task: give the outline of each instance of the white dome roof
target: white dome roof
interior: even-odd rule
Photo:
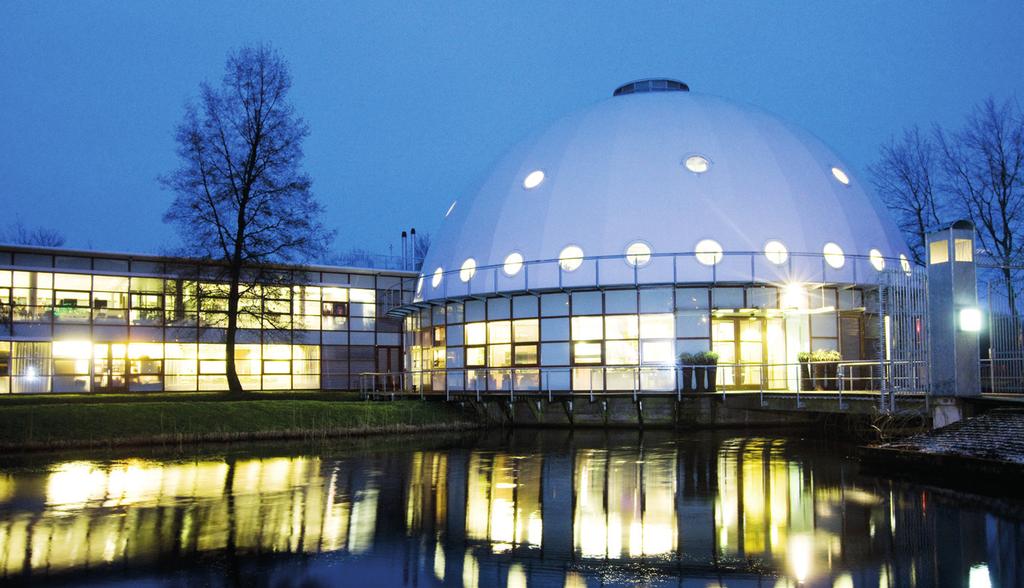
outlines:
[[[615,96],[556,122],[548,129],[524,141],[499,160],[474,197],[459,196],[431,245],[423,266],[422,298],[429,299],[501,291],[633,282],[637,277],[622,257],[631,243],[644,242],[656,256],[638,272],[640,282],[789,281],[874,282],[869,254],[894,260],[907,249],[885,210],[847,166],[816,137],[758,109],[716,97],[683,91],[653,91]],[[715,266],[707,266],[690,256],[661,258],[658,254],[693,252],[699,242],[709,239],[718,243],[727,255]],[[613,260],[587,260],[574,272],[559,271],[557,262],[530,263],[555,259],[569,245],[579,246],[585,256],[619,256]],[[786,264],[770,264],[762,254],[768,241],[780,241],[789,253]],[[820,254],[832,242],[846,254],[843,268],[827,267]],[[498,267],[515,251],[527,262],[525,270],[509,276]],[[704,173],[694,173],[683,163],[692,156],[704,157],[710,164]],[[475,261],[475,271],[459,273],[468,259]],[[539,179],[539,169],[544,179],[532,189],[524,187]],[[444,277],[432,279],[440,267]]]

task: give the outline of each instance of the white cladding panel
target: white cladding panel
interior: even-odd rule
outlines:
[[[869,265],[849,258],[878,248],[887,259],[906,253],[905,244],[880,203],[866,189],[863,181],[817,138],[758,109],[711,96],[684,92],[652,92],[613,97],[560,121],[514,148],[499,161],[473,197],[461,197],[432,243],[423,267],[423,299],[464,294],[470,286],[474,293],[521,288],[524,276],[508,279],[496,271],[481,269],[468,285],[459,281],[458,270],[467,258],[474,257],[477,267],[500,264],[515,250],[528,262],[555,259],[568,244],[580,246],[586,256],[623,255],[630,242],[643,241],[656,253],[691,252],[702,239],[715,239],[726,252],[761,252],[769,240],[780,240],[790,252],[819,255],[827,242],[837,243],[848,257],[844,270],[862,272]],[[615,284],[628,280],[631,272],[623,260],[601,262],[600,277],[590,262],[571,274],[562,274],[563,285]],[[705,282],[712,278],[710,270],[692,259],[677,260],[674,274],[671,260],[654,260],[646,270],[648,282],[657,277],[685,282]],[[750,281],[750,259],[728,258],[716,269],[716,280]],[[549,266],[531,266],[530,288],[558,287],[558,272]],[[821,275],[822,260],[793,258],[795,275]],[[695,174],[683,166],[686,157],[700,154],[712,163],[707,173]],[[524,189],[522,180],[534,170],[543,170],[546,179],[534,189]],[[430,277],[438,266],[449,272],[435,289]],[[851,180],[848,186],[838,182],[831,171],[834,166],[844,171]],[[834,276],[835,281],[873,281],[852,275]]]

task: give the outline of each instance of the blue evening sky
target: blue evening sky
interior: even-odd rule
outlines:
[[[177,245],[177,235],[160,218],[171,198],[155,179],[176,166],[172,131],[201,80],[219,81],[226,52],[242,44],[269,40],[290,60],[294,81],[292,99],[313,130],[306,143],[306,167],[327,210],[326,223],[338,229],[337,250],[359,246],[386,254],[404,228],[435,232],[450,201],[473,190],[494,160],[521,138],[565,114],[605,98],[619,83],[655,75],[685,80],[694,90],[753,103],[817,134],[841,154],[856,173],[864,174],[880,143],[910,124],[955,124],[985,96],[1024,98],[1024,4],[1019,0],[992,2],[887,1],[827,2],[306,2],[7,2],[0,6],[0,226],[14,219],[63,231],[72,247],[161,253]]]

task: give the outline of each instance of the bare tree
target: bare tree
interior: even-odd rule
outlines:
[[[416,237],[413,255],[414,269],[418,271],[421,267],[431,244],[431,237],[429,233],[424,232],[417,235]]]
[[[28,227],[19,219],[9,225],[0,235],[0,242],[21,245],[52,247],[60,247],[64,245],[65,239],[63,235],[55,230],[43,227]]]
[[[897,225],[906,237],[913,260],[923,266],[926,262],[926,235],[941,224],[946,200],[944,195],[937,193],[937,184],[941,171],[938,151],[932,140],[922,134],[917,126],[905,130],[900,139],[893,139],[883,147],[880,159],[869,167],[873,183],[884,203],[894,215]]]
[[[946,187],[955,198],[958,210],[974,222],[981,245],[999,267],[1006,284],[1009,305],[1013,312],[1017,313],[1014,266],[1019,265],[1024,249],[1024,136],[1024,114],[1019,103],[1012,101],[998,103],[990,97],[972,112],[960,130],[949,132],[936,130],[937,141],[941,150]]]
[[[202,84],[198,103],[187,105],[185,116],[175,131],[180,167],[160,180],[176,197],[163,218],[177,227],[184,241],[187,254],[216,262],[221,269],[226,299],[226,374],[231,393],[243,392],[235,365],[235,346],[240,317],[259,314],[261,327],[288,313],[291,299],[287,273],[267,268],[269,264],[302,262],[322,253],[334,236],[319,221],[323,208],[311,193],[311,181],[301,168],[302,141],[309,133],[307,125],[295,112],[287,97],[292,82],[285,60],[269,46],[245,47],[229,55],[220,87]]]

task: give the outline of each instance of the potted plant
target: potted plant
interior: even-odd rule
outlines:
[[[813,360],[813,353],[805,351],[797,353],[797,358],[800,365],[799,368],[800,390],[814,390],[814,383],[812,374],[811,363]]]
[[[820,349],[812,352],[812,360],[814,363],[814,377],[816,390],[838,390],[837,379],[838,362],[841,358],[840,352],[833,350]]]
[[[696,363],[695,354],[687,353],[682,353],[679,357],[679,363],[681,367],[682,389],[685,392],[692,392],[696,389],[693,377],[694,367]]]
[[[694,371],[696,378],[696,391],[701,392],[716,392],[717,365],[719,354],[713,351],[704,351],[694,355],[694,362],[695,366]]]

